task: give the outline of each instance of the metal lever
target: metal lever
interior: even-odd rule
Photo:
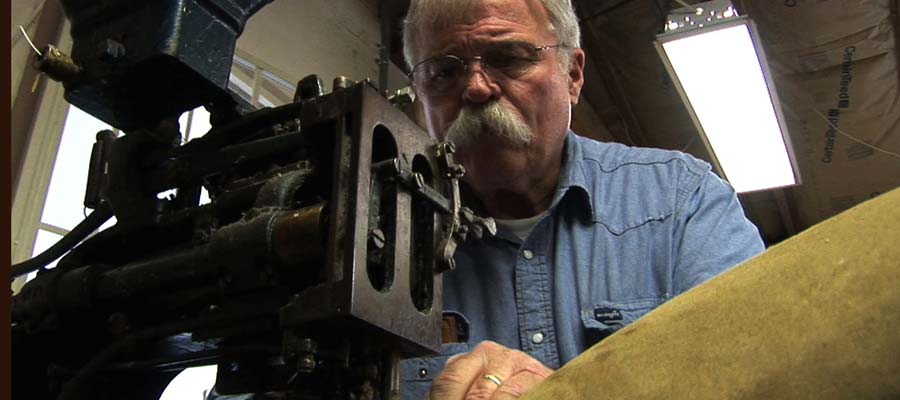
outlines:
[[[465,173],[464,167],[454,162],[452,155],[455,151],[455,147],[451,142],[447,141],[437,145],[437,157],[441,164],[445,178],[449,180],[451,193],[449,222],[444,231],[444,235],[439,244],[438,273],[455,269],[455,261],[453,257],[459,242],[464,241],[468,231],[467,227],[461,224],[461,202],[458,181]]]
[[[437,145],[436,154],[445,179],[449,181],[451,191],[449,199],[433,188],[427,185],[425,178],[419,173],[414,173],[405,169],[399,159],[386,160],[373,165],[373,169],[378,171],[386,177],[392,176],[397,179],[398,183],[410,190],[414,194],[426,200],[434,206],[442,213],[449,216],[449,221],[446,225],[441,239],[438,245],[438,259],[437,272],[439,273],[456,268],[453,256],[458,244],[466,240],[469,233],[480,239],[486,233],[493,236],[497,231],[495,221],[489,217],[480,217],[470,208],[462,206],[461,201],[458,179],[466,173],[463,166],[454,162],[452,155],[456,150],[451,142],[445,142]]]
[[[455,147],[450,141],[437,144],[437,156],[441,163],[445,178],[449,180],[451,193],[449,208],[450,220],[444,231],[444,235],[439,244],[439,252],[438,273],[455,269],[455,262],[453,256],[459,243],[464,242],[469,232],[473,233],[477,238],[481,238],[485,230],[491,235],[496,235],[496,225],[493,219],[478,217],[471,209],[462,206],[458,181],[465,173],[464,167],[454,161],[452,155],[455,151]]]

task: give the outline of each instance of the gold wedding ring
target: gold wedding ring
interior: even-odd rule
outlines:
[[[498,386],[502,386],[502,380],[497,376],[493,374],[486,374],[482,376],[484,377],[483,378],[492,382]]]

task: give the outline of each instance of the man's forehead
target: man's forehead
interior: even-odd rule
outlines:
[[[480,39],[523,39],[523,33],[536,38],[550,32],[549,18],[540,0],[475,0],[470,2],[466,13],[450,20],[442,21],[434,26],[432,30],[426,34],[426,40],[421,41],[425,49],[433,51],[439,51],[478,43],[460,43],[462,33],[468,33],[466,39],[476,40]]]

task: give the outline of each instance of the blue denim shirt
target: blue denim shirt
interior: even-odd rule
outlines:
[[[457,269],[444,274],[444,311],[461,314],[468,322],[469,338],[466,343],[445,344],[442,357],[405,360],[400,365],[402,392],[405,399],[424,399],[432,379],[438,375],[449,355],[468,351],[483,340],[491,340],[511,348],[520,349],[555,370],[594,344],[673,297],[764,250],[757,228],[746,219],[733,189],[710,171],[710,165],[681,152],[629,147],[615,143],[601,143],[569,133],[566,140],[564,166],[550,211],[535,227],[524,243],[510,232],[500,230],[497,236],[464,243],[455,254]]]

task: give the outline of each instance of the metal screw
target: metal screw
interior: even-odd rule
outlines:
[[[314,356],[311,354],[305,354],[299,359],[298,364],[298,371],[300,372],[307,373],[311,372],[315,369],[316,363]]]
[[[414,179],[413,183],[416,189],[420,189],[424,188],[426,184],[424,176],[420,173],[414,173],[413,176]]]
[[[384,249],[386,239],[384,234],[382,230],[375,228],[377,229],[372,229],[369,233],[369,246],[378,249]]]
[[[444,143],[444,152],[447,154],[452,154],[456,152],[456,148],[454,143],[452,141],[448,141]]]

